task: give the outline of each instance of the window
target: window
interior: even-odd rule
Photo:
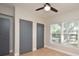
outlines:
[[[72,23],[74,22],[70,23],[71,22],[67,23],[64,23],[64,37],[65,43],[75,46],[79,45],[78,44],[78,37],[79,27],[78,23]]]
[[[51,35],[52,41],[57,42],[55,43],[60,43],[61,37],[61,24],[54,24],[52,25],[51,26]]]
[[[61,43],[62,44],[74,46],[78,47],[79,44],[78,43],[79,39],[78,41],[79,33],[79,24],[76,22],[65,22],[67,23],[56,24],[52,24],[50,28],[51,38],[52,41],[56,43]]]

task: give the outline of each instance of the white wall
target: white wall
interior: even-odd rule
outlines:
[[[2,4],[0,4],[0,13],[12,16],[15,14],[13,13],[14,11],[13,7],[8,5]]]
[[[33,12],[29,12],[27,9],[27,7],[23,6],[15,6],[15,11],[14,11],[14,7],[9,5],[4,4],[0,4],[0,13],[12,16],[14,16],[14,12],[15,13],[15,55],[19,55],[19,39],[20,41],[19,34],[20,34],[19,31],[19,19],[21,19],[28,20],[33,22],[33,51],[35,51],[37,47],[36,46],[36,33],[37,35],[36,31],[37,27],[36,25],[37,21],[39,23],[45,24],[45,21],[42,20],[45,20],[41,18],[36,16]],[[10,51],[12,51],[13,44],[11,43],[13,43],[11,39],[10,42]]]
[[[65,22],[68,21],[74,21],[72,22],[77,21],[79,22],[79,9],[75,9],[77,10],[72,10],[68,12],[60,13],[53,16],[50,20],[51,21],[46,22],[49,24],[46,26],[46,37],[45,46],[49,48],[58,50],[66,53],[72,55],[79,55],[79,48],[75,48],[67,47],[61,44],[57,44],[53,43],[50,42],[50,24],[59,23]]]
[[[44,20],[38,17],[34,14],[28,11],[27,8],[28,7],[22,6],[15,6],[15,55],[19,55],[19,46],[20,42],[19,33],[20,35],[19,30],[20,32],[19,27],[19,20],[21,19],[28,20],[33,22],[33,51],[36,50],[36,36],[37,38],[36,33],[36,27],[37,29],[36,25],[37,21],[39,23],[45,24],[45,22],[43,21]]]

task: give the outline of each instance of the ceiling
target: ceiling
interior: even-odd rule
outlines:
[[[66,12],[70,12],[72,9],[73,11],[79,9],[79,3],[50,3],[52,7],[56,8],[58,11],[57,13],[56,13],[52,11],[47,11],[43,10],[37,11],[34,10],[41,7],[45,4],[43,3],[15,3],[17,4],[13,3],[14,4],[9,3],[11,4],[6,4],[12,6],[18,6],[16,5],[21,6],[25,6],[26,9],[27,7],[27,11],[33,13],[37,16],[42,17],[40,18],[45,18],[46,19],[54,16],[54,15]]]

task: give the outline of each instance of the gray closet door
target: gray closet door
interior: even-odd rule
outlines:
[[[20,21],[20,53],[22,53],[32,51],[32,22],[31,21],[21,20]]]
[[[41,24],[37,23],[37,49],[45,47],[44,46],[44,24]]]
[[[9,30],[10,32],[10,23],[9,19],[3,18],[0,17],[0,55],[4,55],[9,54],[9,41],[10,37],[9,39],[10,34]]]

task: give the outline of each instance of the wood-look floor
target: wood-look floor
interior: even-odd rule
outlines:
[[[36,51],[25,53],[20,56],[69,56],[66,54],[62,53],[58,51],[53,50],[46,48],[43,48],[39,49]]]

